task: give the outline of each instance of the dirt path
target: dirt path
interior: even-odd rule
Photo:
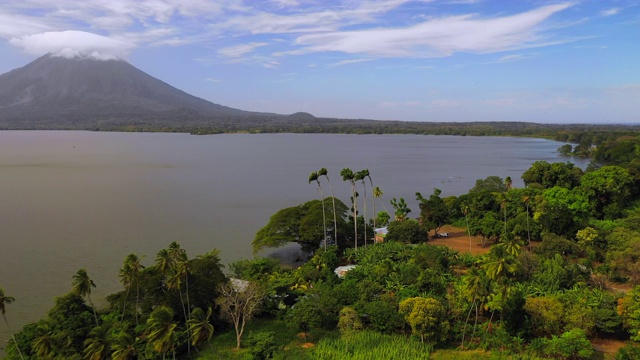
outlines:
[[[446,225],[441,228],[439,232],[442,233],[446,232],[450,235],[447,238],[431,239],[426,244],[434,245],[447,246],[462,253],[470,253],[474,255],[487,253],[489,250],[489,245],[483,248],[481,244],[481,237],[471,236],[471,247],[470,245],[469,238],[466,233],[466,229],[454,227],[450,225]]]

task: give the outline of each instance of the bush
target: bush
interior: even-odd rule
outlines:
[[[615,355],[615,360],[631,360],[640,359],[640,347],[636,345],[631,343],[627,343],[626,345],[619,349],[617,353]]]
[[[250,352],[254,359],[259,360],[263,360],[272,358],[276,350],[275,336],[275,332],[264,332],[258,332],[254,334],[250,334],[247,343],[248,343]]]

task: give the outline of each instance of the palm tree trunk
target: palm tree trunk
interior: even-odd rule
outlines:
[[[363,179],[362,184],[363,182],[364,200],[364,219],[363,223],[364,227],[364,240],[365,250],[367,246],[367,205],[366,201],[367,199],[366,188],[366,184]]]
[[[472,338],[474,337],[477,324],[478,320],[478,305],[477,303],[473,303],[475,304],[475,320],[473,329],[472,334]]]
[[[318,186],[321,196],[322,202],[323,222],[324,248],[325,252],[327,249],[327,240],[326,221],[325,208],[323,192],[319,182],[318,181]]]
[[[185,321],[185,323],[189,320],[191,316],[190,307],[189,289],[188,278],[188,273],[189,272],[185,273],[186,296],[187,302],[187,316],[188,316]],[[190,342],[191,335],[191,331],[189,327],[187,325],[188,342],[187,340],[188,350],[188,355],[190,355],[190,351],[191,341]],[[174,359],[175,357],[175,349],[174,351]]]
[[[354,223],[354,239],[355,249],[356,251],[358,246],[357,241],[358,236],[357,231],[357,200],[355,186],[355,182],[352,181],[352,199]]]
[[[136,286],[137,290],[136,297],[136,305],[135,312],[136,326],[138,326],[139,325],[138,320],[139,299],[139,281],[140,280],[136,279]]]
[[[19,355],[22,360],[24,360],[24,358],[21,351],[17,341],[16,340],[15,335],[12,330],[9,324],[5,314],[3,314],[3,317],[9,331],[13,340]]]
[[[329,179],[327,175],[326,177],[328,182],[330,186],[332,197],[333,212],[334,222],[334,239],[336,246],[338,242],[337,237],[337,219],[335,203],[335,197],[333,189]]]
[[[472,249],[472,243],[470,233],[469,224],[467,214],[465,214],[465,218],[467,227],[467,230],[469,242],[469,252],[471,255]]]
[[[97,315],[94,304],[93,304],[89,294],[87,294],[88,299],[92,308],[94,316],[96,322],[96,326],[99,326]]]
[[[465,323],[463,330],[462,336],[462,340],[461,347],[463,351],[464,349],[464,345],[465,335],[466,329],[471,312],[473,310],[475,303],[475,297],[470,307],[468,314],[466,318]]]
[[[123,303],[123,307],[121,319],[121,322],[124,321],[125,312],[126,308],[126,302],[128,298],[130,291],[131,287],[130,284],[127,288],[127,290]]]

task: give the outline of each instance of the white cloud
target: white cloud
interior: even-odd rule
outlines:
[[[13,14],[4,14],[0,13],[0,37],[5,38],[11,38],[24,35],[52,30],[52,26],[41,21],[30,17]]]
[[[135,45],[130,43],[86,32],[78,31],[63,31],[59,32],[49,32],[12,38],[10,43],[23,49],[27,52],[34,55],[42,55],[47,53],[51,53],[55,56],[70,57],[90,57],[101,60],[120,59],[124,58]]]
[[[329,64],[327,67],[332,68],[332,67],[336,67],[353,64],[365,62],[369,62],[374,60],[376,59],[370,58],[367,58],[363,59],[355,59],[345,60]]]
[[[214,78],[208,77],[210,78],[205,78],[205,81],[210,82],[217,83],[221,82],[221,80]]]
[[[615,7],[603,11],[602,10],[601,15],[606,17],[611,16],[618,14],[621,10],[620,8]]]
[[[511,55],[506,55],[501,57],[492,63],[503,63],[529,59],[533,58],[537,55],[533,54],[509,54]]]
[[[242,44],[230,47],[225,48],[218,50],[218,53],[226,57],[231,57],[233,58],[242,56],[253,51],[255,49],[266,45],[269,43],[261,42],[253,42],[248,44]]]
[[[539,26],[552,15],[571,6],[569,3],[546,6],[533,10],[515,15],[483,19],[470,15],[454,16],[430,20],[407,28],[380,28],[368,30],[348,31],[337,31],[303,35],[297,38],[295,42],[303,48],[295,53],[303,53],[333,51],[355,54],[366,54],[389,57],[426,56],[430,57],[449,56],[457,52],[488,53],[548,45],[555,43],[544,38],[540,33]]]

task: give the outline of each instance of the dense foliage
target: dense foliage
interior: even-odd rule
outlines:
[[[274,259],[256,257],[229,264],[229,278],[223,274],[217,251],[190,259],[176,242],[158,252],[154,263],[145,267],[134,253],[126,257],[119,275],[124,290],[109,296],[107,308],[95,308],[90,297],[94,284],[84,268],[72,276],[72,292],[59,297],[45,318],[18,331],[7,347],[7,358],[148,359],[195,356],[202,349],[202,358],[308,359],[431,358],[482,358],[487,350],[498,356],[521,355],[530,358],[588,359],[595,355],[590,338],[629,340],[615,358],[637,358],[640,322],[640,136],[610,138],[604,134],[566,138],[579,144],[560,150],[571,156],[591,156],[599,162],[582,171],[570,163],[535,162],[522,176],[525,188],[513,188],[511,179],[492,176],[477,181],[467,194],[442,198],[440,190],[430,188],[428,198],[418,191],[419,213],[414,219],[403,198],[391,201],[395,214],[384,216],[366,210],[374,205],[382,190],[373,186],[369,172],[344,170],[338,186],[353,188],[349,206],[323,193],[319,199],[278,211],[254,237],[254,250],[295,242],[310,253],[307,262],[296,268],[284,268]],[[445,224],[455,224],[482,240],[482,255],[473,255],[430,244]],[[374,217],[390,220],[383,243],[373,243]],[[309,182],[319,187],[330,185],[326,169],[312,173]],[[14,299],[0,290],[0,303],[3,316]],[[333,270],[342,265],[356,265],[339,278]],[[251,318],[262,328],[252,332]],[[255,301],[248,305],[242,299],[249,297]],[[224,349],[241,347],[233,353]]]

